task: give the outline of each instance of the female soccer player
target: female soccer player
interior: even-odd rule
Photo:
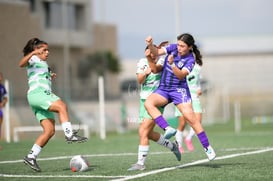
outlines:
[[[159,84],[161,75],[162,65],[163,65],[165,56],[163,57],[155,57],[150,51],[147,46],[145,52],[146,58],[140,59],[137,65],[137,73],[136,71],[138,81],[141,85],[140,96],[140,106],[139,119],[140,123],[139,130],[139,138],[138,155],[138,159],[137,163],[132,165],[127,171],[141,170],[145,170],[145,162],[148,155],[149,149],[149,139],[159,144],[168,148],[175,154],[176,158],[180,161],[181,155],[178,149],[176,142],[172,142],[164,138],[164,136],[153,130],[155,125],[155,123],[147,112],[144,106],[144,103],[148,96],[155,90],[156,90]],[[159,109],[162,114],[164,108],[160,107]],[[149,63],[150,61],[156,63]]]
[[[46,61],[49,55],[49,51],[48,44],[44,41],[37,38],[33,38],[28,41],[23,50],[24,56],[20,61],[19,64],[20,67],[26,67],[28,79],[28,83],[29,87],[27,95],[28,102],[34,113],[36,117],[43,129],[43,133],[36,139],[35,143],[32,148],[28,155],[24,157],[24,163],[30,166],[34,170],[39,172],[41,170],[36,161],[37,157],[43,148],[55,133],[55,123],[54,112],[58,114],[60,122],[64,131],[66,141],[69,143],[76,142],[83,142],[88,139],[77,135],[77,133],[72,131],[71,121],[70,123],[66,104],[57,96],[52,92],[51,87],[51,82],[56,76],[56,74],[51,72]]]
[[[153,40],[151,36],[146,37],[146,42],[148,46],[152,53],[156,56],[167,54],[168,61],[165,61],[163,68],[162,75],[160,80],[160,84],[156,91],[151,94],[147,99],[144,104],[148,112],[158,125],[162,122],[166,122],[158,108],[167,104],[173,102],[179,110],[183,115],[187,121],[194,130],[198,137],[207,155],[209,160],[213,160],[216,156],[214,151],[210,144],[207,136],[200,122],[196,118],[192,108],[191,97],[188,85],[186,80],[186,76],[191,72],[195,63],[195,59],[201,59],[202,57],[199,50],[195,44],[195,41],[192,35],[187,33],[177,36],[177,44],[169,44],[168,46],[158,49],[153,46]]]

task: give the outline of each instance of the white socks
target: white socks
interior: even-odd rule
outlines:
[[[177,131],[175,137],[176,140],[179,146],[182,147],[183,133],[182,131],[178,130]]]
[[[158,141],[156,142],[159,144],[170,149],[170,151],[173,147],[173,145],[170,140],[166,139],[165,139],[163,135],[160,135],[160,137]]]
[[[34,144],[32,148],[27,157],[31,158],[35,158],[36,159],[39,154],[40,153],[42,148],[38,145],[36,144]]]
[[[186,137],[187,140],[191,140],[192,138],[195,134],[195,132],[191,126],[190,129],[190,130],[187,136]]]
[[[71,137],[73,133],[72,134],[72,129],[71,122],[65,121],[67,122],[64,122],[61,124],[64,131],[65,136],[67,137]]]
[[[144,145],[146,146],[139,145],[138,152],[138,160],[137,164],[144,165],[145,162],[148,155],[149,149],[149,145]]]

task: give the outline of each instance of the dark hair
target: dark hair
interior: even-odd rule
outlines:
[[[145,48],[145,52],[148,48],[149,50],[149,46],[148,44]],[[153,46],[157,47],[154,43]]]
[[[182,34],[178,36],[177,35],[177,40],[179,40],[185,42],[188,46],[192,46],[192,52],[194,53],[195,57],[195,62],[201,66],[203,65],[202,56],[199,49],[198,48],[195,43],[195,41],[192,35],[188,33],[183,33],[185,34]]]
[[[169,44],[169,41],[164,41],[162,42],[156,47],[160,48],[165,46]]]
[[[25,56],[30,53],[36,48],[39,48],[41,45],[46,44],[47,44],[46,42],[41,40],[37,38],[33,38],[29,40],[23,49],[23,52],[24,56]]]
[[[167,45],[168,43],[169,45],[169,41],[164,41],[159,44],[160,45],[153,44],[154,47],[159,48],[160,48]],[[148,44],[145,48],[146,51],[149,47]]]

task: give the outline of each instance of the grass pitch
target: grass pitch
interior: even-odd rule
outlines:
[[[130,131],[123,134],[107,133],[107,140],[100,140],[98,136],[92,135],[88,142],[80,144],[66,144],[63,139],[57,137],[50,141],[47,146],[43,149],[37,161],[43,172],[38,173],[33,171],[27,166],[23,165],[22,159],[27,153],[33,144],[35,137],[31,140],[23,140],[18,143],[0,143],[4,149],[0,151],[0,180],[4,180],[17,181],[26,180],[30,181],[34,180],[45,181],[49,179],[53,181],[107,180],[181,180],[185,181],[192,180],[206,180],[210,181],[215,180],[223,181],[228,180],[272,180],[273,176],[273,166],[272,162],[273,158],[273,123],[253,125],[247,119],[243,124],[241,133],[234,134],[232,122],[205,127],[208,136],[211,144],[215,149],[217,156],[216,160],[209,162],[197,138],[193,140],[195,151],[182,153],[182,159],[179,163],[170,151],[153,142],[150,145],[150,153],[146,162],[146,170],[142,171],[126,171],[137,160],[138,138],[137,131]],[[88,171],[84,172],[71,172],[69,165],[70,157],[81,154],[87,157],[91,165]]]

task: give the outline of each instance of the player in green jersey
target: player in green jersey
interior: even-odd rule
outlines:
[[[36,159],[40,153],[42,149],[47,143],[50,139],[55,133],[55,122],[54,113],[58,113],[59,121],[64,131],[66,141],[69,143],[76,142],[83,142],[87,140],[87,138],[79,136],[76,132],[72,131],[71,121],[70,123],[66,104],[56,95],[52,92],[51,87],[51,83],[52,79],[56,78],[56,74],[51,71],[46,61],[49,55],[49,51],[48,44],[44,41],[37,38],[33,38],[28,41],[23,50],[24,56],[20,61],[19,64],[20,67],[25,67],[27,71],[29,90],[28,88],[27,98],[28,102],[34,113],[36,117],[43,129],[43,131],[39,137],[36,140],[31,150],[28,155],[24,157],[24,163],[31,167],[34,170],[39,172],[41,170],[36,161]]]

